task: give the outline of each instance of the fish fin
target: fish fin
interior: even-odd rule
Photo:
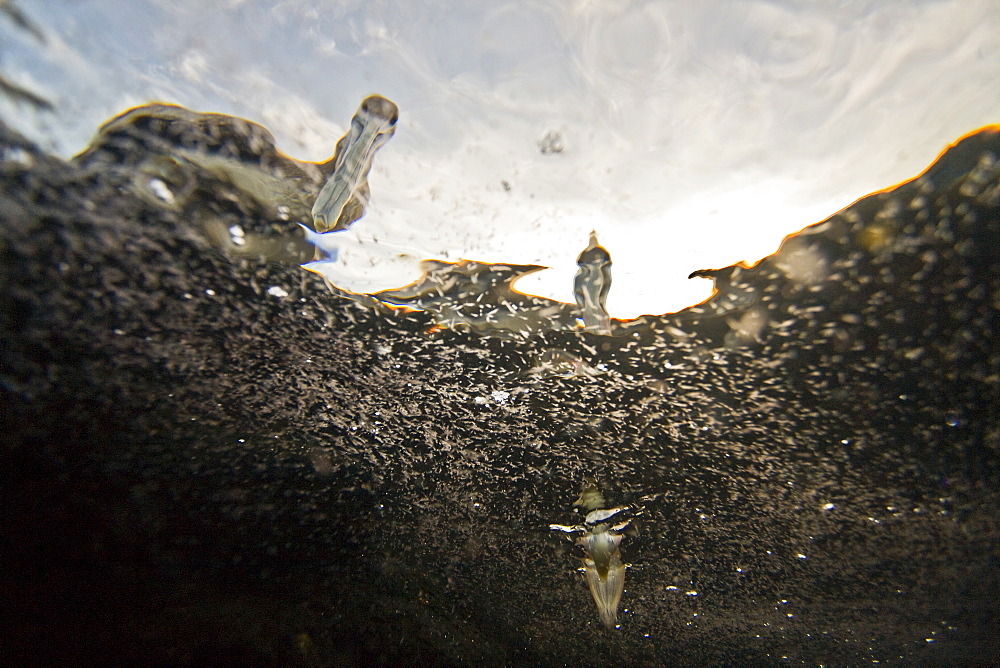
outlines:
[[[591,594],[597,606],[600,619],[607,628],[612,629],[617,626],[617,611],[624,588],[625,568],[616,552],[605,575],[600,574],[593,560],[589,559],[585,560],[585,574]]]

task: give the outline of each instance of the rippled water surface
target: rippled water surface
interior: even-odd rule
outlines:
[[[1000,14],[992,2],[953,2],[801,4],[780,2],[480,3],[241,1],[206,7],[190,3],[90,1],[18,4],[46,37],[43,43],[4,20],[0,66],[8,79],[52,100],[55,111],[40,114],[0,97],[0,114],[65,157],[83,149],[98,124],[128,107],[156,100],[249,118],[273,131],[282,150],[302,160],[326,160],[362,97],[376,92],[395,100],[403,111],[397,136],[377,162],[372,180],[374,197],[364,225],[351,232],[353,289],[395,288],[415,279],[413,264],[391,262],[376,240],[422,257],[552,266],[520,282],[519,289],[570,302],[576,257],[595,228],[617,264],[608,308],[618,318],[677,310],[709,296],[709,282],[685,280],[691,271],[757,260],[775,250],[783,237],[823,218],[863,195],[912,177],[954,138],[997,119]],[[542,152],[540,142],[557,135],[561,151]]]

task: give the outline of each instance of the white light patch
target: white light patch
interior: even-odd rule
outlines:
[[[158,178],[154,178],[149,180],[149,186],[155,196],[167,204],[171,204],[175,201],[175,197],[173,193],[166,184],[165,182]]]
[[[272,286],[268,288],[267,293],[269,295],[278,298],[282,298],[287,297],[289,293],[283,288],[279,286]]]

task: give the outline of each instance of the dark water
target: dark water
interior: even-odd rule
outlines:
[[[611,337],[572,330],[572,307],[517,295],[504,286],[515,266],[469,270],[449,295],[418,303],[422,311],[390,310],[369,297],[335,294],[296,265],[314,251],[293,234],[330,167],[294,163],[275,151],[267,131],[246,122],[160,107],[110,127],[92,148],[69,163],[48,157],[9,131],[2,134],[2,297],[6,648],[16,661],[105,660],[177,663],[448,664],[986,663],[996,659],[1000,370],[997,329],[1000,306],[1000,132],[991,127],[963,138],[917,179],[865,199],[792,237],[755,267],[715,271],[717,294],[708,303],[673,314],[614,323]],[[617,630],[604,630],[578,568],[584,553],[548,526],[582,522],[571,505],[589,476],[596,476],[609,503],[635,506],[633,526],[620,545],[628,568]],[[495,313],[518,313],[497,330]]]

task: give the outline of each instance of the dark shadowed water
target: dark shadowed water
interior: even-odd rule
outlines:
[[[709,302],[674,314],[613,322],[610,337],[573,329],[574,307],[513,292],[506,281],[523,268],[510,265],[439,265],[450,291],[411,290],[403,300],[422,310],[392,309],[372,297],[335,293],[298,265],[313,253],[296,228],[332,166],[293,162],[275,150],[268,131],[245,121],[161,106],[110,125],[86,152],[69,162],[50,157],[10,130],[0,135],[0,300],[3,469],[5,654],[13,662],[215,663],[332,665],[421,663],[452,664],[988,663],[996,660],[1000,407],[1000,131],[990,127],[964,137],[918,178],[867,198],[786,240],[778,252],[756,264],[711,271],[718,292]],[[616,630],[604,629],[580,573],[583,551],[548,526],[582,524],[572,504],[591,475],[611,504],[633,506],[633,520],[620,545],[627,572]]]

